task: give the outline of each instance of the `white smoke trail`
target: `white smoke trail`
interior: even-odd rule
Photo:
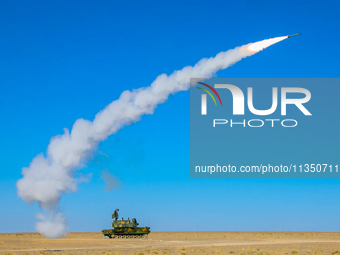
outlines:
[[[118,100],[112,102],[96,115],[93,122],[82,119],[76,120],[70,133],[68,129],[64,129],[64,134],[53,137],[48,145],[46,157],[42,154],[37,155],[32,161],[29,166],[22,169],[23,178],[17,182],[18,196],[31,205],[36,202],[45,210],[46,216],[40,214],[36,217],[41,221],[36,224],[36,230],[48,238],[59,238],[67,233],[67,227],[65,219],[57,210],[57,206],[63,194],[77,191],[78,185],[82,180],[75,177],[75,170],[84,166],[87,158],[91,156],[93,151],[101,141],[105,140],[108,136],[115,133],[123,127],[139,120],[142,115],[153,113],[158,104],[165,102],[170,94],[190,89],[190,78],[210,78],[219,70],[229,67],[243,58],[250,56],[268,46],[286,38],[277,37],[252,44],[245,45],[225,52],[218,53],[215,57],[201,59],[195,66],[188,66],[179,71],[175,71],[170,75],[160,74],[150,86],[131,91],[124,91]]]

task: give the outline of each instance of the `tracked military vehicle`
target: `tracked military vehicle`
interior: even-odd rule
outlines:
[[[113,229],[106,229],[102,230],[104,237],[109,238],[142,238],[146,238],[147,236],[150,232],[150,227],[137,227],[139,224],[136,219],[137,218],[133,218],[130,222],[130,219],[126,220],[125,221],[122,217],[122,220],[118,220],[118,213],[119,209],[116,209],[112,215],[112,219],[115,219],[113,220],[112,225]]]

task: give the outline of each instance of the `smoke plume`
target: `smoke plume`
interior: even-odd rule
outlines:
[[[105,190],[109,192],[113,190],[116,190],[122,186],[122,184],[114,177],[108,172],[108,171],[104,170],[102,172],[102,178],[105,182]]]
[[[40,221],[36,225],[36,230],[48,238],[59,238],[67,233],[67,227],[65,219],[58,210],[58,204],[63,194],[77,191],[78,185],[82,180],[75,176],[75,170],[81,169],[99,143],[125,126],[140,120],[142,115],[153,113],[158,104],[165,102],[169,95],[181,91],[187,91],[190,87],[190,78],[211,78],[219,69],[225,69],[244,58],[288,37],[280,37],[246,45],[224,52],[218,53],[215,57],[204,58],[194,65],[185,67],[181,70],[175,71],[170,75],[162,74],[155,79],[150,86],[130,91],[124,91],[117,100],[112,102],[96,115],[93,121],[82,119],[76,120],[70,133],[65,127],[64,134],[51,137],[45,157],[42,153],[33,158],[29,166],[22,169],[23,178],[17,181],[18,196],[29,204],[36,202],[45,210],[45,215],[40,214],[36,216]]]
[[[41,221],[36,222],[35,227],[37,231],[45,236],[45,237],[50,238],[55,238],[62,237],[66,232],[67,234],[68,230],[66,222],[66,218],[59,212],[53,212],[48,211],[46,215],[40,213],[36,214],[36,218],[40,220]]]

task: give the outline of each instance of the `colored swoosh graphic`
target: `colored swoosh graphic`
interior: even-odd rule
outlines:
[[[211,93],[207,90],[203,88],[197,87],[197,88],[202,90],[209,94],[213,100],[216,106],[217,106],[216,100],[215,99]]]
[[[209,88],[215,93],[219,100],[222,107],[222,102],[219,95],[215,89],[211,86],[207,84],[201,82],[197,82],[200,84],[205,86]]]

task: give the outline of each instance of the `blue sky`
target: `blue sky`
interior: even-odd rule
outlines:
[[[302,32],[301,36],[283,41],[218,73],[216,77],[339,77],[339,17],[340,4],[336,1],[126,1],[5,1],[0,2],[0,81],[2,92],[0,96],[1,125],[0,198],[0,232],[34,231],[34,214],[40,210],[37,205],[29,206],[17,197],[15,183],[21,176],[21,168],[27,166],[35,155],[45,151],[51,137],[62,133],[64,127],[71,128],[76,119],[81,118],[92,120],[97,112],[119,97],[122,91],[147,86],[161,73],[169,74],[188,65],[192,65],[204,57],[210,57],[234,47],[268,38]],[[67,217],[71,231],[99,231],[110,226],[112,210],[119,207],[122,217],[136,217],[142,224],[151,226],[155,230],[340,230],[339,209],[340,181],[334,179],[189,179],[189,91],[172,95],[165,104],[159,106],[152,116],[143,116],[142,121],[123,129],[100,145],[94,158],[90,159],[84,173],[94,173],[90,182],[81,184],[78,192],[64,195],[59,207]],[[100,174],[105,168],[124,184],[118,191],[106,192]]]

